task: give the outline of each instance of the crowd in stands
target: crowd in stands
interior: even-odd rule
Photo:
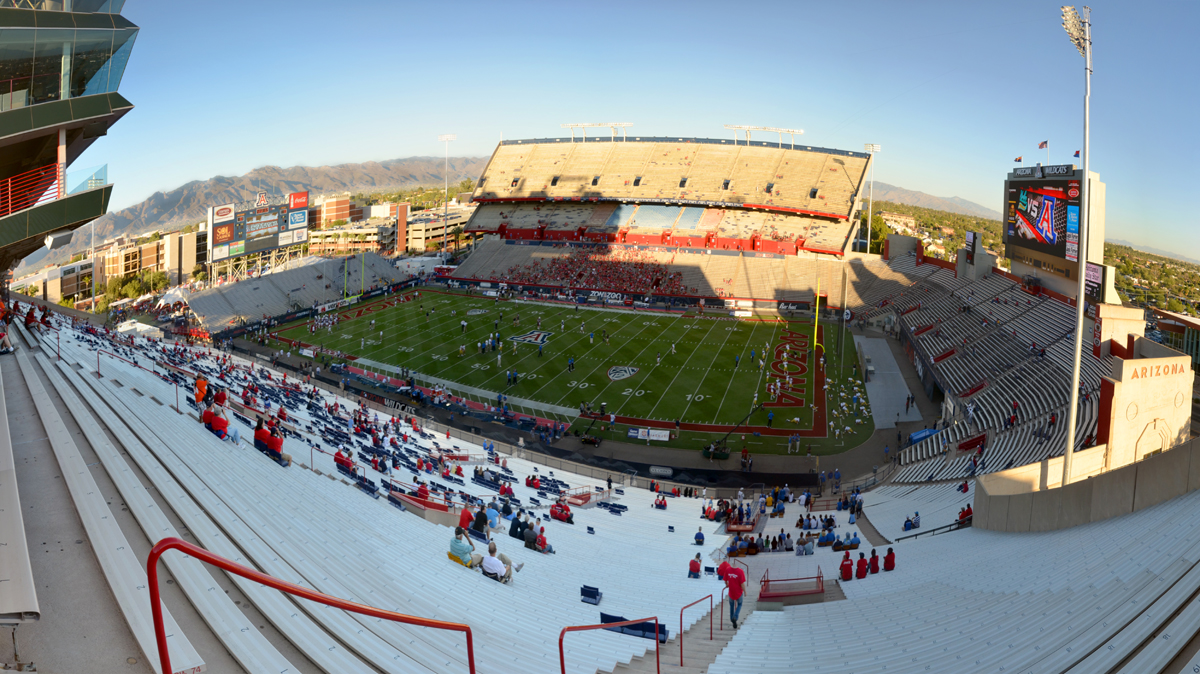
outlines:
[[[511,266],[501,277],[491,280],[515,284],[536,284],[576,288],[597,289],[638,294],[697,295],[699,288],[686,286],[682,282],[683,273],[669,271],[666,265],[658,263],[656,253],[630,248],[616,248],[603,252],[597,248],[575,249],[566,257],[535,259],[530,264]]]

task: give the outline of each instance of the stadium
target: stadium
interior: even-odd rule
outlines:
[[[462,227],[471,245],[451,256],[404,255],[378,226],[360,228],[353,256],[333,242],[318,256],[308,242],[332,228],[309,192],[283,184],[209,204],[197,255],[211,275],[204,289],[167,296],[190,318],[167,329],[121,324],[5,289],[6,336],[0,342],[0,623],[13,631],[3,668],[17,671],[322,673],[567,672],[1200,672],[1200,448],[1192,432],[1194,358],[1148,338],[1146,312],[1122,302],[1104,258],[1106,186],[1086,163],[996,169],[995,186],[1005,205],[1002,251],[988,251],[978,231],[943,260],[919,237],[893,233],[867,244],[873,150],[851,151],[776,141],[676,137],[580,137],[572,136],[499,141],[474,185]],[[44,244],[51,249],[108,210],[107,174],[89,170],[76,185],[67,165],[129,109],[109,66],[104,82],[49,96],[36,87],[0,115],[7,164],[0,256],[12,263]],[[119,1],[4,9],[14,32],[107,25],[107,59],[127,59],[135,27],[121,16]],[[54,43],[93,60],[95,45]]]

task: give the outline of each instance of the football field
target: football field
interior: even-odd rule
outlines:
[[[811,362],[812,320],[735,319],[720,311],[720,316],[577,307],[569,304],[521,302],[427,290],[417,295],[382,297],[341,311],[338,326],[310,331],[308,320],[277,328],[275,335],[343,354],[365,369],[384,365],[414,370],[419,384],[442,383],[456,395],[495,406],[501,398],[519,412],[568,421],[577,416],[581,402],[617,415],[627,425],[680,422],[684,445],[699,448],[709,436],[718,437],[749,415],[756,401],[766,405],[746,421],[767,435],[800,433],[818,443],[829,434],[823,386],[828,376],[837,392],[854,372],[853,339],[847,333],[843,368],[836,352],[838,326],[821,324],[821,341],[828,343],[827,368]],[[852,430],[836,444],[850,448],[873,431],[869,418],[863,425],[849,419]],[[767,382],[775,382],[780,390],[776,398],[768,394]],[[846,420],[835,414],[831,419],[841,427]]]

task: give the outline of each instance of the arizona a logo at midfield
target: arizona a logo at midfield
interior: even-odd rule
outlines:
[[[628,366],[614,366],[608,370],[607,375],[611,381],[619,381],[631,377],[639,371],[639,368]]]
[[[527,343],[537,345],[543,345],[547,343],[549,338],[553,333],[545,331],[536,330],[511,338],[511,341],[516,342]]]

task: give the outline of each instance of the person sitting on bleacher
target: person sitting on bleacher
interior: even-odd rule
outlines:
[[[212,431],[212,421],[214,414],[213,404],[209,403],[204,408],[201,418],[202,423],[207,430]]]
[[[493,529],[500,528],[500,513],[494,500],[488,506],[486,510],[486,516],[489,528]]]
[[[471,528],[480,533],[486,535],[489,530],[489,521],[487,513],[481,502],[475,512],[474,519],[470,527]]]
[[[697,579],[701,578],[700,571],[701,573],[701,556],[698,552],[693,559],[689,563],[688,579]]]
[[[493,541],[488,544],[488,556],[482,558],[481,565],[483,575],[503,583],[510,583],[512,579],[512,574],[514,570],[519,572],[523,566],[523,562],[514,566],[510,559],[502,553],[497,553],[497,544]]]
[[[550,507],[550,514],[553,519],[573,524],[573,515],[570,511],[568,506],[560,500]]]
[[[223,440],[229,438],[236,445],[239,443],[240,435],[238,428],[229,429],[229,420],[223,408],[214,404],[214,409],[211,421],[211,429],[214,435]]]
[[[536,521],[531,514],[525,523],[525,527],[522,535],[525,543],[525,547],[532,550],[537,550],[538,526]]]
[[[864,555],[866,554],[860,552],[858,562],[857,560],[856,579],[865,579],[868,574],[868,562]]]
[[[915,529],[920,527],[920,517],[919,512],[915,512],[912,521],[912,528]]]
[[[418,482],[418,486],[416,495],[418,499],[424,500],[429,498],[430,492],[428,486],[422,482]]]
[[[545,530],[544,526],[539,528],[539,532],[536,541],[536,548],[537,550],[546,554],[556,554],[553,548],[547,541],[545,535]]]
[[[453,556],[457,557],[462,564],[469,568],[473,568],[482,562],[482,556],[474,553],[474,546],[470,538],[462,527],[456,527],[455,532],[455,536],[450,543],[450,552]]]
[[[892,548],[889,547],[887,553],[884,558],[884,571],[891,571],[895,569],[895,555]]]
[[[268,454],[273,458],[281,462],[284,467],[290,467],[291,463],[291,456],[282,452],[283,440],[280,429],[273,428],[270,436],[267,441],[268,449]]]
[[[849,542],[852,549],[857,549],[861,542],[857,533],[858,532],[854,532],[852,537]]]
[[[849,581],[853,579],[854,567],[853,563],[850,557],[850,553],[847,550],[840,564],[840,577],[843,582]]]
[[[509,536],[523,541],[526,526],[525,523],[523,510],[519,510],[511,519],[509,530]]]
[[[869,559],[869,572],[872,574],[877,574],[879,571],[879,558],[877,554],[876,550],[872,549],[870,558]]]
[[[25,317],[25,326],[27,330],[41,334],[41,326],[34,313],[34,309],[31,307],[28,311]]]
[[[697,533],[694,537],[696,545],[704,545],[704,539],[705,539],[702,526],[701,528],[700,526]]]

